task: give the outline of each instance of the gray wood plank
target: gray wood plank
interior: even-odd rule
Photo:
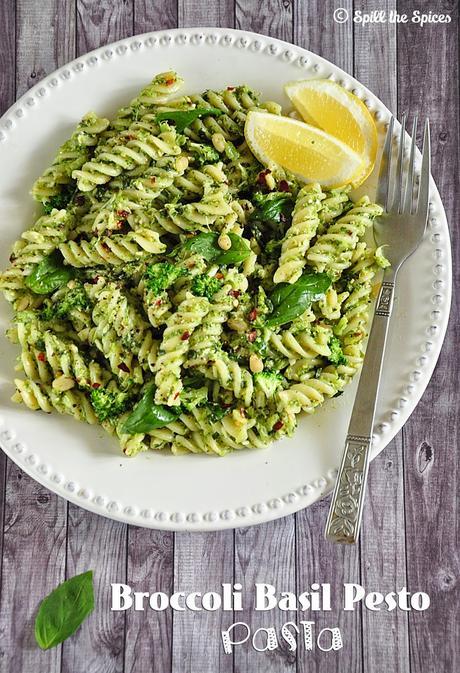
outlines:
[[[133,35],[133,23],[134,17],[133,0],[76,0],[77,14],[77,54],[83,54],[102,45]]]
[[[126,615],[125,673],[166,673],[171,670],[172,660],[171,656],[173,615],[170,609],[157,612],[149,609],[145,612],[129,611]],[[169,595],[173,593],[174,575],[174,559],[173,534],[163,531],[150,530],[129,526],[128,533],[127,583],[136,591],[160,591]]]
[[[307,2],[295,2],[294,7],[294,43],[308,49],[323,57],[332,61],[347,72],[352,73],[353,67],[353,24],[351,20],[341,24],[334,22],[333,13],[337,7],[341,7],[348,11],[351,17],[353,9],[353,0],[341,0],[339,4],[336,0],[311,0]]]
[[[95,612],[92,616],[73,637],[64,643],[62,654],[62,673],[119,673],[124,670],[125,613],[110,612],[110,583],[124,581],[126,576],[127,542],[127,526],[93,514],[69,503],[68,510],[67,557],[66,575],[69,577],[93,568],[97,605]],[[117,40],[132,34],[133,8],[132,2],[98,3],[85,0],[77,2],[76,55],[80,55],[105,43]]]
[[[144,612],[128,612],[126,617],[125,660],[125,673],[164,673],[171,670],[172,662],[172,628],[173,618],[172,611],[154,612],[150,611]],[[163,531],[148,530],[129,526],[128,532],[127,581],[134,590],[144,591],[149,590],[162,591],[168,594],[172,593],[174,580],[174,534]],[[134,34],[177,27],[177,0],[134,0]]]
[[[177,25],[177,15],[178,11],[177,0],[155,0],[153,3],[152,0],[134,0],[134,34],[138,34],[158,30],[164,30],[170,28],[175,28]]]
[[[233,0],[220,0],[217,2],[206,3],[201,0],[178,0],[178,26],[181,27],[205,26],[234,27],[235,20],[234,13],[234,4]]]
[[[4,538],[0,628],[2,656],[0,660],[0,670],[15,673],[31,670],[49,673],[60,670],[60,648],[42,654],[33,638],[33,622],[39,601],[64,578],[67,505],[65,501],[50,493],[27,476],[8,460],[5,495]],[[16,30],[10,2],[2,8],[3,13],[8,7],[9,15],[4,16],[6,30],[10,36],[6,42],[10,61],[3,61],[10,75],[16,78],[16,95],[21,95],[41,78],[71,58],[74,42],[67,21],[72,12],[73,3],[66,1],[59,3],[59,13],[57,0],[44,0],[39,5],[31,0],[18,0],[16,4]],[[14,94],[14,86],[5,87],[3,95],[8,97]],[[16,33],[16,49],[12,38]],[[37,563],[37,549],[40,554]]]
[[[460,574],[458,502],[459,481],[458,424],[458,410],[460,403],[458,380],[459,357],[458,352],[460,313],[458,285],[459,279],[460,252],[458,244],[458,225],[460,216],[457,197],[459,124],[458,107],[458,3],[438,2],[435,11],[452,13],[452,23],[446,26],[435,25],[420,27],[410,23],[398,27],[398,98],[400,107],[430,118],[432,133],[433,173],[443,199],[454,240],[453,259],[456,287],[447,337],[436,369],[429,387],[405,428],[405,464],[408,586],[413,591],[426,590],[432,599],[428,612],[408,614],[412,673],[454,672],[460,668],[460,624],[458,620],[460,597],[458,578]],[[409,0],[398,8],[409,14],[420,5]],[[431,228],[429,236],[437,232]]]
[[[62,662],[61,673],[120,673],[124,671],[125,617],[124,612],[113,612],[109,609],[111,604],[110,583],[115,582],[125,582],[126,572],[126,546],[127,526],[104,518],[69,504],[66,575],[70,577],[93,569],[96,601],[95,611],[76,633],[62,645]]]
[[[406,569],[403,464],[403,442],[401,433],[371,465],[368,482],[368,494],[363,515],[361,539],[361,583],[371,591],[374,587],[385,593],[407,585]],[[364,85],[369,87],[391,110],[396,111],[397,97],[396,54],[396,25],[388,22],[381,24],[372,24],[365,26],[357,23],[354,27],[354,74]],[[363,658],[364,670],[374,673],[385,673],[389,670],[406,671],[409,665],[408,614],[399,610],[376,613],[363,609]],[[380,9],[388,13],[396,8],[395,0],[371,0],[367,2],[354,2],[354,10],[369,12]]]
[[[299,614],[299,619],[315,621],[315,633],[317,637],[322,628],[340,628],[344,648],[337,651],[323,652],[316,648],[311,652],[306,651],[302,646],[298,653],[298,673],[362,673],[361,612],[359,608],[353,611],[343,611],[342,606],[343,583],[360,583],[360,557],[359,546],[351,546],[333,545],[324,539],[324,529],[330,502],[330,496],[296,514],[297,548],[297,592],[309,591],[311,583],[331,583],[331,611],[319,612],[308,611]]]
[[[60,671],[61,655],[59,647],[44,652],[40,651],[34,640],[34,621],[39,602],[64,579],[66,527],[66,501],[53,495],[23,472],[9,460],[7,474],[2,580],[0,608],[0,673],[23,673],[28,670],[37,673],[56,673]]]
[[[17,0],[16,18],[17,24],[16,81],[16,92],[17,98],[46,75],[73,58],[75,48],[74,13],[74,3],[70,0],[44,0],[38,3],[33,0]]]
[[[312,582],[331,583],[332,603],[330,612],[313,612],[301,613],[301,618],[314,621],[316,636],[324,628],[340,627],[344,648],[336,652],[323,652],[318,649],[308,652],[303,648],[298,651],[298,672],[331,673],[335,672],[362,673],[361,611],[343,612],[342,605],[343,582],[360,582],[360,554],[359,547],[348,548],[332,545],[324,540],[324,530],[330,499],[328,498],[297,514],[296,519],[297,545],[297,593],[308,590]],[[316,0],[308,3],[296,3],[294,17],[294,38],[297,43],[330,60],[348,72],[353,72],[353,29],[351,20],[341,25],[333,22],[333,12],[338,3],[329,1]],[[351,12],[353,2],[346,0],[339,5]]]
[[[291,620],[296,621],[296,612],[284,612],[276,608],[266,612],[254,611],[255,583],[267,583],[276,587],[278,594],[282,591],[296,592],[295,539],[294,516],[265,524],[235,531],[235,581],[243,585],[244,611],[235,613],[235,621],[244,621],[251,627],[251,635],[259,628],[274,627],[278,635],[283,624]],[[280,647],[272,652],[257,652],[251,645],[250,641],[234,649],[234,673],[249,673],[255,671],[264,671],[264,673],[293,673],[296,669],[296,654],[290,651],[286,642],[279,638]],[[262,633],[256,642],[257,647],[263,647],[266,643],[266,637]]]
[[[265,0],[262,12],[259,0],[236,0],[235,5],[235,22],[237,28],[262,33],[280,39],[292,42],[293,36],[293,0]]]
[[[0,116],[4,113],[14,101],[15,95],[15,50],[16,46],[15,39],[16,35],[15,10],[15,3],[11,0],[0,4]],[[6,455],[0,450],[0,588],[1,586],[3,547],[3,533],[7,460]]]
[[[228,628],[233,621],[231,613],[220,611],[194,611],[189,610],[182,612],[175,612],[173,616],[172,673],[230,673],[234,670],[232,656],[224,654],[220,636],[221,630]],[[174,575],[174,591],[193,592],[221,591],[221,583],[233,583],[233,559],[234,547],[232,530],[214,533],[176,533],[175,538]]]
[[[234,543],[232,531],[223,531],[218,533],[190,534],[179,533],[174,536],[174,589],[186,591],[208,591],[214,588],[218,590],[223,582],[233,582],[233,557]],[[172,673],[229,673],[233,667],[232,658],[223,654],[220,642],[220,630],[228,627],[226,613],[218,612],[197,612],[188,611],[175,613],[173,617],[172,650]],[[234,8],[232,0],[209,4],[194,0],[178,0],[178,27],[199,26],[234,26]]]

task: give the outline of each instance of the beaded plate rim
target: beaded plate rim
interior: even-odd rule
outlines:
[[[263,52],[266,57],[283,59],[297,65],[299,70],[337,80],[372,108],[377,119],[389,118],[390,112],[377,97],[357,80],[329,61],[301,47],[257,33],[233,29],[209,27],[195,27],[157,31],[136,35],[93,50],[56,70],[35,85],[11,106],[0,119],[0,148],[20,126],[25,110],[37,109],[40,100],[92,67],[141,49],[178,48],[188,43],[198,47],[202,44],[228,49],[241,49]],[[331,469],[322,477],[264,502],[244,505],[233,510],[198,512],[169,512],[140,509],[134,504],[110,500],[101,494],[93,494],[89,489],[70,480],[63,475],[54,473],[51,465],[44,464],[37,455],[18,440],[14,431],[0,417],[0,444],[5,453],[30,476],[47,488],[69,501],[95,513],[126,523],[151,528],[176,531],[211,531],[258,524],[297,512],[318,500],[333,489],[337,469]],[[434,264],[431,302],[435,305],[441,303],[445,310],[432,312],[422,346],[423,355],[416,358],[416,365],[406,382],[406,394],[393,401],[388,419],[377,418],[376,432],[371,459],[375,458],[401,429],[415,408],[429,382],[439,356],[447,328],[452,290],[451,247],[447,220],[437,187],[431,177],[429,227],[442,229],[444,237],[441,241],[439,231],[431,235],[435,260],[438,251],[447,254],[443,264]],[[405,414],[399,413],[400,408],[406,408]],[[436,285],[441,279],[443,287]]]

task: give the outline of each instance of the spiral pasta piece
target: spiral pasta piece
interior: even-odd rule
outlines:
[[[275,283],[285,282],[294,283],[301,275],[307,261],[305,256],[311,240],[315,235],[319,222],[318,214],[324,195],[319,184],[312,184],[304,186],[298,193],[292,216],[292,223],[283,240],[278,266],[273,278]]]
[[[339,278],[344,269],[348,268],[352,261],[354,251],[360,239],[364,234],[366,229],[372,225],[374,219],[382,214],[383,210],[379,205],[370,202],[369,197],[362,197],[351,210],[329,226],[326,232],[318,237],[315,243],[309,250],[307,254],[307,260],[316,270],[322,272],[327,269],[329,274],[335,279]]]
[[[68,264],[78,268],[99,265],[119,265],[164,252],[166,247],[160,240],[158,232],[147,229],[139,229],[124,235],[115,235],[78,241],[68,241],[59,245],[59,249]]]
[[[90,157],[91,149],[97,144],[100,134],[107,129],[109,123],[108,119],[98,117],[95,113],[91,112],[85,115],[70,138],[60,148],[51,166],[35,181],[31,192],[34,198],[39,201],[45,201],[51,197],[59,194],[64,186],[72,182],[72,172],[81,168]]]
[[[130,126],[126,131],[112,137],[105,143],[98,146],[92,159],[84,164],[81,169],[72,171],[72,177],[77,181],[78,189],[83,192],[94,190],[97,186],[105,184],[125,171],[130,171],[140,166],[147,168],[155,160],[163,156],[179,155],[181,151],[177,141],[176,133],[173,129],[161,132],[157,131],[135,130],[132,134]]]
[[[181,367],[184,362],[190,346],[190,338],[209,310],[210,306],[209,301],[205,298],[189,295],[181,303],[174,314],[168,319],[160,346],[157,360],[155,366],[155,384],[157,388],[155,398],[156,404],[166,404],[172,406],[178,405],[180,401],[179,397],[183,386],[181,379]]]
[[[32,410],[40,410],[49,413],[56,409],[57,413],[70,415],[76,420],[95,425],[98,421],[89,400],[83,392],[75,389],[60,392],[55,390],[52,386],[28,380],[14,379],[16,391],[12,398],[13,402],[22,403]]]

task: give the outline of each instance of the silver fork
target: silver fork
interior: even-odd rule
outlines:
[[[327,521],[325,535],[330,541],[351,544],[356,542],[359,534],[372,440],[372,432],[388,329],[392,311],[395,283],[399,269],[406,260],[418,247],[424,235],[429,211],[430,143],[429,121],[425,120],[421,170],[417,196],[414,196],[415,164],[417,117],[413,120],[411,145],[408,169],[404,169],[404,148],[406,117],[405,113],[402,117],[395,180],[391,180],[393,159],[393,137],[394,117],[390,121],[381,160],[377,200],[385,209],[386,213],[374,224],[374,236],[378,246],[385,245],[384,253],[392,265],[386,269],[379,294],[362,370],[346,439],[345,448],[334,491]]]

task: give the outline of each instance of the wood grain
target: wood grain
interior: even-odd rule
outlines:
[[[369,591],[377,590],[385,593],[400,589],[407,585],[406,564],[403,466],[403,447],[402,434],[400,434],[370,466],[367,490],[368,494],[364,509],[360,544],[361,548],[361,583]],[[354,49],[354,75],[363,85],[367,86],[395,113],[397,106],[397,76],[396,25],[389,22],[365,25],[356,24],[353,31]],[[408,615],[399,609],[392,612],[383,611],[376,613],[364,608],[362,612],[363,624],[363,669],[383,673],[390,670],[404,671],[409,665]],[[385,11],[387,16],[396,9],[396,0],[371,0],[367,2],[354,2],[354,9],[364,12]]]
[[[151,673],[165,673],[171,670],[172,660],[171,656],[173,615],[170,609],[159,612],[148,609],[144,612],[129,611],[126,616],[125,673],[143,673],[147,670]],[[173,534],[163,531],[150,530],[129,526],[128,534],[127,583],[136,591],[163,592],[170,596],[173,592],[174,578],[174,559]]]
[[[235,27],[241,29],[261,33],[276,38],[291,42],[293,38],[293,0],[266,0],[262,12],[259,0],[236,0],[235,5]]]
[[[235,614],[235,621],[243,621],[249,625],[253,634],[259,628],[275,627],[278,635],[281,627],[286,621],[296,620],[296,612],[286,612],[276,609],[264,612],[254,611],[255,583],[267,583],[276,587],[277,593],[290,591],[295,594],[296,588],[295,525],[294,517],[290,516],[273,522],[235,531],[235,582],[240,582],[243,586],[245,611]],[[251,647],[250,642],[235,649],[234,660],[234,673],[243,673],[262,670],[266,673],[294,673],[296,669],[296,654],[290,651],[285,641],[280,638],[280,647],[272,652],[258,652]],[[256,642],[257,647],[263,647],[266,643],[266,637],[261,633]]]
[[[310,50],[331,61],[349,73],[353,72],[353,24],[351,20],[341,24],[334,22],[333,16],[334,10],[338,7],[344,8],[351,16],[353,9],[353,0],[342,0],[338,3],[334,0],[310,0],[308,2],[302,1],[294,3],[294,43],[300,46]]]
[[[458,384],[459,297],[458,290],[454,293],[450,324],[442,352],[431,382],[404,430],[406,459],[405,470],[405,494],[408,586],[410,590],[424,589],[431,595],[431,608],[425,613],[409,613],[409,627],[412,673],[454,672],[460,668],[460,625],[458,618],[460,603],[459,581],[460,577],[458,500],[460,463],[458,449],[458,410],[460,406],[460,392]],[[399,105],[423,117],[430,116],[433,156],[433,172],[442,196],[453,235],[454,277],[458,289],[460,262],[458,235],[459,212],[458,203],[458,149],[459,145],[458,90],[458,4],[451,2],[438,2],[436,12],[447,11],[453,15],[454,25],[450,31],[436,24],[421,28],[411,23],[398,27],[398,90]],[[418,3],[410,1],[399,7],[409,14],[416,8],[426,12],[431,8],[428,2]],[[426,307],[427,318],[434,307]],[[428,234],[435,234],[433,227]]]
[[[177,0],[134,0],[134,33],[137,34],[158,30],[164,30],[170,28],[175,28],[177,25],[177,17],[178,11]]]
[[[221,630],[226,629],[233,621],[232,613],[220,611],[194,611],[189,610],[182,612],[175,612],[173,616],[172,673],[233,673],[233,658],[229,655],[224,655],[221,643]],[[176,533],[175,538],[174,571],[174,591],[194,592],[221,591],[221,583],[233,583],[234,579],[233,559],[234,555],[233,531],[223,531],[215,533]]]
[[[94,571],[94,587],[96,599],[96,607],[94,612],[74,635],[62,645],[62,673],[121,673],[124,669],[124,638],[125,616],[124,612],[111,612],[110,607],[111,603],[110,586],[111,582],[126,582],[126,560],[127,526],[104,518],[69,504],[69,512],[67,534],[67,553],[66,576],[70,577],[90,570]]]
[[[219,0],[219,2],[213,2],[207,3],[200,0],[178,0],[178,27],[203,26],[211,26],[228,27],[233,28],[235,23],[235,12],[233,0]]]
[[[133,0],[76,0],[77,12],[77,54],[83,54],[102,45],[133,35],[134,9]]]
[[[60,647],[44,652],[39,650],[34,639],[34,620],[40,601],[64,579],[66,547],[66,502],[54,495],[26,475],[13,463],[8,461],[3,554],[3,566],[0,607],[0,673],[23,673],[30,670],[36,673],[59,673],[61,664]]]
[[[361,609],[345,612],[342,608],[343,583],[348,582],[360,583],[360,561],[359,546],[351,546],[333,545],[324,539],[324,529],[330,502],[330,496],[296,514],[297,548],[297,592],[309,591],[311,583],[331,583],[331,612],[311,612],[301,613],[301,619],[315,621],[315,634],[318,635],[321,629],[338,627],[342,633],[343,648],[335,652],[322,652],[316,648],[311,653],[302,648],[298,652],[298,673],[361,673],[362,669]]]

